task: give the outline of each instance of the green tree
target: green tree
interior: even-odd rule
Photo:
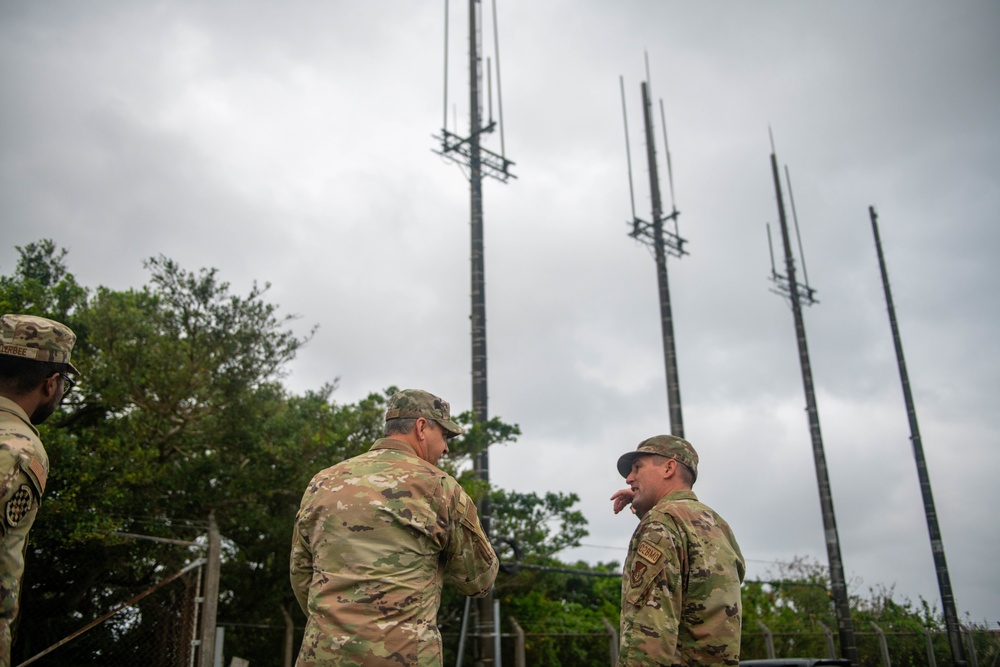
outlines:
[[[494,522],[494,535],[507,541],[497,544],[498,553],[504,559],[531,562],[551,558],[564,549],[578,546],[581,539],[587,536],[586,520],[580,511],[572,509],[579,500],[578,494],[549,492],[541,496],[535,493],[524,493],[495,489],[490,494],[492,507],[496,518]]]
[[[230,546],[226,566],[231,582],[252,580],[264,585],[251,590],[235,586],[223,596],[222,615],[232,606],[240,617],[275,616],[278,606],[287,606],[287,559],[277,555],[276,544],[286,548],[292,519],[311,464],[301,457],[299,443],[318,440],[337,410],[328,400],[333,387],[301,398],[289,397],[279,381],[288,362],[308,339],[296,337],[287,327],[292,319],[264,300],[267,289],[255,285],[246,296],[234,295],[213,269],[191,274],[164,257],[149,259],[150,284],[138,290],[116,291],[101,287],[89,301],[63,265],[65,254],[44,243],[23,248],[16,272],[2,281],[3,303],[64,310],[80,338],[74,360],[85,375],[79,389],[45,427],[43,437],[53,466],[42,512],[34,532],[21,618],[47,619],[42,624],[23,624],[17,636],[23,658],[77,629],[81,619],[92,618],[192,559],[185,549],[116,537],[122,532],[191,539],[204,529],[205,518],[214,511]],[[116,628],[110,623],[91,632],[119,648],[149,643],[150,624],[171,627],[148,608],[141,622]],[[328,441],[323,447],[334,457],[344,444]],[[69,319],[47,309],[39,314]]]
[[[743,618],[742,659],[767,657],[761,623],[773,633],[776,657],[825,657],[828,652],[826,631],[830,630],[835,645],[839,645],[836,618],[829,590],[828,569],[813,559],[797,557],[790,562],[777,564],[764,580],[743,582]],[[946,637],[943,614],[921,597],[916,604],[907,598],[898,599],[893,586],[876,585],[868,588],[867,594],[852,594],[850,598],[855,638],[862,667],[877,667],[882,664],[879,640],[874,623],[886,636],[893,665],[928,665],[926,637],[931,636],[937,664],[952,664]],[[976,638],[980,658],[997,656],[1000,641],[994,633],[979,632]],[[977,630],[976,624],[967,622],[967,629]],[[855,587],[861,584],[856,581],[850,584]]]
[[[58,249],[52,240],[42,240],[22,247],[15,246],[20,256],[11,276],[0,276],[0,313],[15,313],[45,316],[73,327],[74,315],[86,306],[88,291],[78,285],[73,275],[68,272],[64,259],[67,254],[66,249]]]

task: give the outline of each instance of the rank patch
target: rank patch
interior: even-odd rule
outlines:
[[[663,552],[651,543],[646,541],[641,541],[637,548],[637,554],[651,563],[655,565],[663,555]]]
[[[8,502],[5,508],[4,515],[7,522],[12,528],[17,526],[27,513],[30,511],[33,501],[31,488],[27,485],[22,485]]]
[[[640,561],[636,561],[633,565],[632,571],[630,574],[630,582],[632,587],[636,587],[641,584],[643,575],[647,568],[645,564]]]

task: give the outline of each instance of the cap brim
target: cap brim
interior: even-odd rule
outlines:
[[[66,362],[66,365],[69,372],[76,375],[81,375],[80,371],[75,367],[72,363]]]
[[[440,426],[449,432],[454,435],[461,435],[465,433],[464,429],[455,422],[450,420],[435,420]]]
[[[648,455],[644,452],[632,451],[620,456],[617,463],[617,467],[618,471],[623,478],[627,478],[631,471],[635,459],[643,455]]]

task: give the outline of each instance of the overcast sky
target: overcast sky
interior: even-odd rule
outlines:
[[[521,440],[491,452],[491,481],[509,490],[578,492],[592,534],[566,560],[623,561],[635,518],[611,513],[608,496],[623,485],[614,461],[645,437],[669,431],[655,265],[649,250],[626,235],[631,216],[619,76],[625,80],[638,216],[651,217],[639,97],[648,52],[653,98],[665,108],[680,228],[691,254],[668,262],[685,431],[703,458],[696,492],[732,523],[748,562],[749,578],[768,578],[778,562],[801,556],[827,562],[791,309],[772,291],[765,224],[778,220],[769,161],[771,127],[779,161],[790,170],[809,279],[820,301],[804,315],[845,570],[852,593],[893,585],[898,597],[940,602],[868,212],[876,207],[955,596],[963,620],[1000,622],[1000,441],[1000,361],[997,354],[1000,272],[1000,5],[995,2],[722,2],[501,0],[497,6],[506,151],[518,179],[484,186],[490,414],[522,426]],[[391,385],[426,388],[450,400],[456,412],[470,408],[469,183],[460,169],[431,152],[444,118],[444,8],[441,2],[137,2],[97,0],[0,3],[0,272],[12,272],[18,246],[49,237],[69,250],[68,265],[82,285],[125,289],[146,283],[143,259],[163,253],[191,271],[212,266],[243,295],[255,280],[273,284],[268,298],[299,318],[297,332],[320,328],[291,368],[288,386],[298,393],[340,378],[335,400],[348,403]],[[448,123],[468,135],[467,4],[451,2]],[[485,3],[486,56],[495,52]],[[663,139],[657,119],[657,151],[663,173]],[[485,144],[500,151],[496,133]]]

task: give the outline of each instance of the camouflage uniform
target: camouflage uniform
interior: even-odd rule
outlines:
[[[0,524],[0,622],[0,666],[8,667],[10,658],[11,632],[10,625],[17,616],[21,581],[24,569],[24,559],[28,535],[37,514],[49,467],[47,455],[35,429],[22,408],[10,400],[0,395],[0,510],[4,511]]]
[[[370,451],[321,471],[310,481],[297,516],[293,538],[290,573],[293,590],[308,620],[296,667],[408,665],[433,666],[442,665],[442,644],[436,621],[443,581],[451,582],[465,595],[484,596],[492,588],[499,562],[481,527],[475,505],[453,477],[418,457],[410,444],[390,438],[378,439]]]
[[[622,595],[621,644],[618,667],[646,665],[738,665],[741,633],[741,609],[740,586],[745,574],[745,564],[738,545],[728,524],[689,490],[679,490],[667,494],[643,516],[632,537],[623,573]]]
[[[22,407],[9,398],[0,395],[0,534],[0,667],[10,667],[11,625],[18,614],[21,580],[23,575],[28,536],[39,508],[49,469],[48,457],[36,429]],[[0,320],[0,354],[50,362],[65,363],[68,372],[79,373],[70,362],[70,353],[76,338],[68,327],[41,317],[5,314]]]

